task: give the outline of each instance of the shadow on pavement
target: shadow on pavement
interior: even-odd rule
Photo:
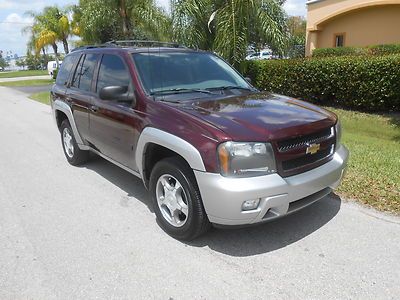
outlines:
[[[194,241],[185,243],[190,246],[197,247],[208,247],[212,250],[232,256],[245,257],[273,251],[282,248],[298,241],[311,234],[326,224],[337,215],[341,206],[341,198],[332,193],[330,195],[308,207],[298,212],[283,218],[263,224],[239,229],[218,229],[214,228],[204,235]],[[95,156],[83,167],[95,171],[106,179],[126,192],[128,196],[134,197],[148,206],[149,210],[153,212],[148,193],[140,179],[105,160],[99,157]],[[121,206],[125,206],[122,201]]]
[[[207,246],[211,249],[228,255],[241,257],[250,256],[273,251],[282,248],[298,241],[311,234],[323,226],[336,216],[340,209],[341,205],[341,199],[333,193],[308,207],[305,208],[298,212],[280,219],[255,226],[238,229],[214,229],[206,235],[188,244],[192,246],[202,247]]]
[[[127,196],[136,198],[143,203],[149,208],[150,212],[154,213],[147,191],[144,186],[142,180],[117,166],[100,157],[96,155],[92,155],[90,161],[82,167],[84,167],[93,171],[94,171],[103,177],[107,180],[127,193]],[[127,199],[121,199],[120,205],[124,206],[128,206],[127,201],[130,201]]]
[[[14,89],[27,94],[32,94],[42,92],[50,92],[52,86],[50,85],[42,85],[38,86],[30,86],[14,87],[10,86],[9,88]]]

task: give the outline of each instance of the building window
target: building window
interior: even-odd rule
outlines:
[[[341,34],[335,34],[334,37],[334,47],[343,47],[344,45],[345,38],[345,34],[343,33],[339,33]]]

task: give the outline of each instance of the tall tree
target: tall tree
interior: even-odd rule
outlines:
[[[152,38],[163,39],[167,36],[171,37],[171,21],[169,17],[161,8],[157,7],[154,0],[80,0],[78,5],[73,8],[73,32],[78,35],[87,43],[103,43],[111,40],[120,39],[148,39]]]
[[[8,62],[0,55],[0,69],[3,69],[9,66]]]
[[[67,11],[61,11],[58,7],[54,6],[48,6],[50,7],[45,7],[41,13],[37,13],[30,11],[26,13],[34,18],[34,23],[31,29],[32,38],[35,42],[36,53],[47,46],[51,46],[57,57],[58,54],[58,49],[57,42],[62,42],[65,53],[68,54],[69,52],[69,46],[67,40],[72,33],[72,30],[70,22],[67,16]]]
[[[288,18],[287,23],[289,33],[288,52],[289,57],[304,57],[305,53],[306,33],[306,21],[304,17],[300,16],[292,16]]]
[[[287,41],[286,16],[282,7],[284,1],[268,0],[172,0],[173,14],[173,26],[174,36],[178,41],[193,47],[216,51],[234,64],[239,64],[245,56],[248,45],[252,44],[261,45],[267,44],[276,51],[282,53],[285,47]]]

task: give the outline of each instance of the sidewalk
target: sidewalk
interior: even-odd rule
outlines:
[[[0,78],[0,82],[11,82],[15,81],[32,80],[50,79],[52,78],[48,75],[42,75],[38,76],[30,76],[22,77],[4,78]]]

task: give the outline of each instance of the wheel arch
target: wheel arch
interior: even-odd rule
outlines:
[[[136,152],[136,163],[140,174],[146,187],[148,186],[148,182],[151,170],[157,162],[166,157],[177,156],[182,158],[188,165],[191,169],[199,171],[206,171],[202,158],[198,150],[190,143],[174,135],[152,127],[146,127],[142,132],[139,139]]]
[[[82,150],[88,150],[88,148],[84,143],[80,135],[75,122],[72,111],[69,105],[64,102],[60,100],[55,100],[53,104],[53,109],[55,118],[58,128],[60,128],[60,126],[63,120],[68,119],[69,123],[70,123],[74,136],[79,148]]]

